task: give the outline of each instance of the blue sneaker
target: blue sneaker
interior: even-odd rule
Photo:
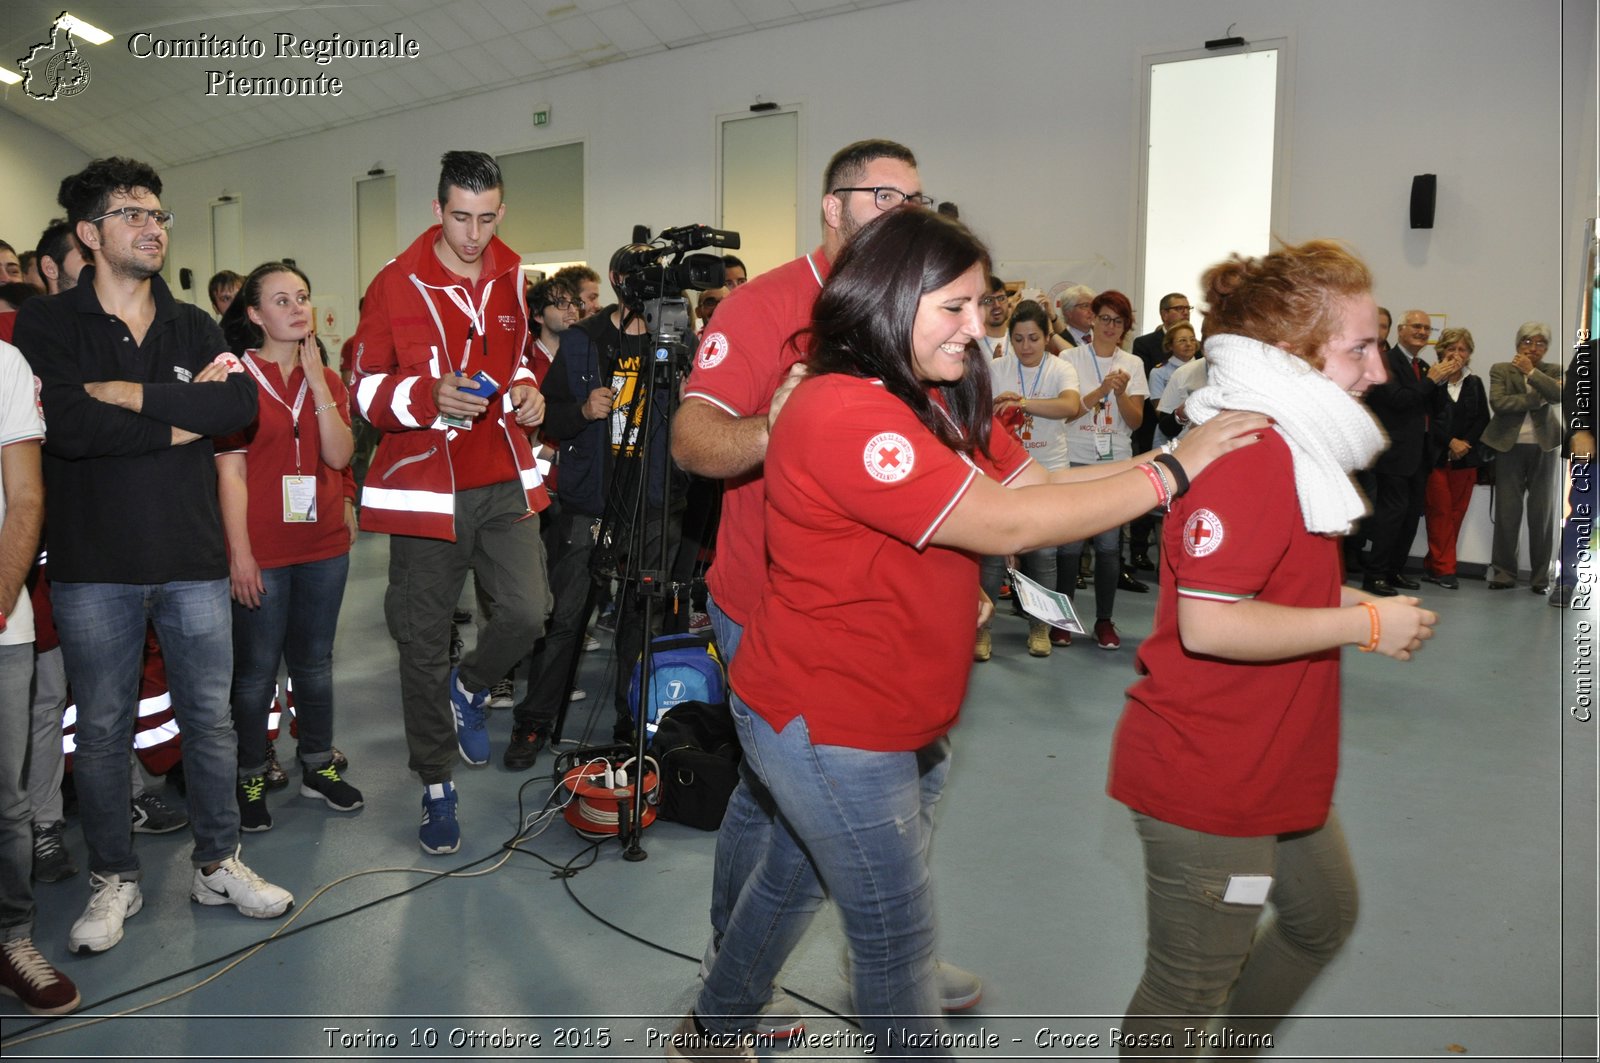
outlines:
[[[456,853],[460,847],[460,829],[456,816],[457,792],[452,782],[447,782],[426,785],[422,802],[423,812],[419,835],[419,843],[425,852],[436,855]]]
[[[485,690],[470,695],[460,681],[459,668],[453,668],[450,674],[450,694],[452,713],[460,755],[469,765],[480,766],[488,764],[490,757],[490,749],[486,726],[486,708],[489,691]]]

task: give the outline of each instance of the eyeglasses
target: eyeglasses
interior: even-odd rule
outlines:
[[[1175,305],[1167,307],[1164,312],[1180,312],[1186,315],[1190,313],[1193,308],[1189,305]]]
[[[1009,301],[1008,296],[1003,295],[996,295],[986,296],[980,299],[980,306],[986,308],[992,308],[999,305],[1008,305]]]
[[[906,193],[892,187],[880,186],[876,187],[844,187],[832,189],[830,194],[835,195],[852,192],[872,193],[875,206],[881,211],[893,210],[906,202],[915,206],[928,207],[934,204],[934,199],[922,193]]]
[[[173,211],[159,209],[155,210],[139,207],[125,206],[87,220],[91,222],[98,222],[114,216],[121,216],[129,227],[136,229],[143,229],[148,221],[153,219],[161,229],[166,230],[172,228],[175,218]]]
[[[1121,326],[1125,324],[1125,319],[1119,316],[1114,316],[1102,314],[1096,316],[1095,320],[1107,326]]]
[[[1525,337],[1519,341],[1519,346],[1533,346],[1548,347],[1550,342],[1546,339],[1541,337]]]
[[[553,300],[546,305],[562,310],[578,307],[581,305],[570,299],[561,299],[557,300]]]

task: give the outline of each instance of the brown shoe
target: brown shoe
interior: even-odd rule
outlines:
[[[73,982],[42,957],[28,937],[7,940],[0,947],[0,991],[19,999],[26,1010],[37,1015],[55,1015],[67,1013],[77,1008],[82,998]]]

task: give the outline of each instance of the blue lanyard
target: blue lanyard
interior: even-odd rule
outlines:
[[[1018,357],[1017,364],[1018,378],[1023,397],[1037,397],[1037,393],[1030,393],[1024,379],[1023,370],[1024,366]],[[1034,380],[1034,389],[1038,388],[1042,375],[1046,355],[1041,357]]]

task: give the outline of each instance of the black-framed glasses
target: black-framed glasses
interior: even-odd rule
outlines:
[[[1123,326],[1125,323],[1125,319],[1119,316],[1115,316],[1104,314],[1098,314],[1095,320],[1109,327]]]
[[[170,230],[175,220],[173,211],[130,206],[124,206],[87,220],[91,222],[98,222],[114,216],[120,216],[130,228],[141,229],[152,219],[164,230]]]
[[[832,189],[830,194],[835,195],[852,192],[872,193],[874,204],[880,211],[892,210],[906,203],[921,207],[933,206],[935,199],[920,192],[908,193],[889,186],[877,186],[875,187],[843,187]]]
[[[581,308],[580,303],[571,299],[562,298],[550,301],[547,305],[561,310],[576,308]]]

